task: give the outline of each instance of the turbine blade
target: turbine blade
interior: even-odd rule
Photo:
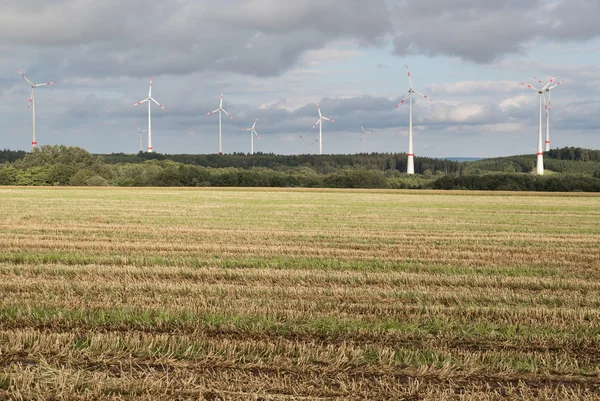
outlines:
[[[315,124],[313,125],[312,129],[315,129],[317,125],[321,123],[321,118],[323,117],[319,118]]]
[[[138,125],[134,123],[133,125],[137,128],[140,133],[144,133],[148,131],[146,130],[142,130]]]
[[[320,117],[322,117],[321,111],[320,108],[319,104],[317,101],[317,106],[318,112]]]
[[[50,81],[52,82],[48,82],[40,84],[36,84],[33,86],[37,87],[51,85],[57,83],[54,81]]]
[[[411,76],[408,65],[406,65],[406,67],[408,78],[410,89],[412,89],[412,83]]]
[[[233,121],[234,119],[227,111],[221,108],[222,111]]]
[[[260,139],[260,138],[256,130],[252,129],[254,130],[252,130],[255,135],[256,135],[257,139],[261,140]]]
[[[333,123],[334,121],[335,120],[325,117],[323,117],[321,118],[325,120]]]
[[[545,109],[546,111],[546,115],[548,115],[549,111],[549,105],[548,100],[546,96],[546,91],[542,92],[544,100]]]
[[[542,89],[543,90],[545,90],[549,85],[553,83],[553,82],[556,77],[556,75],[554,75],[550,80]]]
[[[255,127],[258,120],[258,118],[255,118],[254,124],[253,124],[252,128],[254,128]]]
[[[534,77],[534,79],[540,83],[542,85],[544,85],[542,81],[537,77]]]
[[[546,89],[551,90],[558,86],[564,82],[564,80],[561,80],[561,81],[552,86]]]
[[[407,98],[408,99],[411,95],[413,93],[410,93],[395,107],[397,108],[405,102]]]
[[[150,98],[150,100],[151,100],[161,108],[161,109],[166,110],[165,107],[164,107],[153,98]]]
[[[23,74],[25,73],[22,72],[17,68],[18,73],[21,74],[21,75],[31,86],[35,85]]]
[[[528,84],[522,83],[520,84],[537,92],[541,91],[538,89],[537,89],[530,85]]]
[[[432,99],[427,96],[422,94],[422,93],[415,91],[413,92],[423,97],[431,102],[432,102]]]
[[[147,98],[134,104],[132,105],[135,106],[136,106],[149,101],[150,98]]]
[[[223,104],[224,92],[222,92],[220,98],[220,106],[218,107],[222,108]]]
[[[152,77],[150,77],[149,90],[148,97],[151,98],[152,86]]]
[[[214,110],[206,114],[206,116],[211,115],[219,111],[221,109],[217,109],[215,110]]]
[[[30,97],[28,107],[28,109],[30,109],[33,101],[34,95],[34,89],[32,86],[32,91]]]

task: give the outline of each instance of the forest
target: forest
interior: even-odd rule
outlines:
[[[545,162],[546,176],[534,176],[535,155],[523,155],[464,162],[419,157],[415,158],[415,175],[405,174],[407,155],[403,153],[382,153],[343,155],[304,155],[286,156],[271,154],[194,155],[190,154],[170,155],[151,153],[94,155],[81,148],[58,145],[46,145],[32,152],[0,150],[0,185],[37,186],[154,186],[277,187],[366,188],[415,189],[443,189],[553,191],[577,191],[600,192],[600,151],[577,148],[554,149],[546,153]]]

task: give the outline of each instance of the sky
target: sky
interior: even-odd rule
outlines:
[[[375,134],[366,136],[367,152],[408,152],[408,104],[396,108],[409,89],[405,65],[409,66],[414,88],[434,101],[414,97],[414,155],[432,157],[494,157],[537,152],[538,94],[520,83],[542,86],[533,77],[546,82],[554,75],[565,82],[553,90],[550,116],[551,148],[570,146],[600,149],[600,3],[592,0],[296,0],[163,0],[157,3],[144,0],[1,0],[0,11],[0,148],[30,150],[32,116],[27,107],[31,89],[16,71],[18,67],[34,84],[56,80],[57,84],[36,89],[37,143],[80,146],[93,153],[135,153],[139,150],[137,124],[144,129],[148,125],[147,105],[131,106],[147,97],[149,78],[153,78],[153,97],[165,107],[164,111],[152,105],[152,139],[154,151],[162,153],[216,153],[218,149],[218,116],[204,114],[218,108],[221,91],[225,93],[224,107],[235,119],[223,118],[223,153],[250,152],[250,133],[242,130],[258,118],[256,129],[261,138],[253,144],[257,152],[285,154],[317,153],[317,101],[324,115],[336,121],[323,124],[323,153],[347,154],[363,152],[359,122]]]

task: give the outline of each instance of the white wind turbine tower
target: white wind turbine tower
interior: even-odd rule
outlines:
[[[222,117],[221,113],[223,112],[233,121],[234,119],[227,111],[223,109],[223,103],[224,93],[221,93],[220,102],[219,108],[206,114],[207,116],[210,115],[214,114],[215,112],[219,112],[219,154],[222,154],[222,139],[221,141],[222,135]]]
[[[139,145],[139,150],[141,153],[142,149],[142,137],[143,133],[147,132],[147,130],[142,130],[138,125],[134,123],[133,125],[134,125],[139,132],[139,141],[138,139]]]
[[[359,140],[363,142],[363,153],[366,153],[366,139],[367,135],[373,135],[376,133],[374,132],[370,132],[366,131],[362,123],[362,122],[359,121],[360,126],[362,131],[362,134]]]
[[[17,68],[18,73],[25,79],[32,89],[31,95],[29,101],[28,109],[32,108],[32,150],[37,146],[36,135],[36,128],[35,107],[35,89],[38,87],[50,85],[57,83],[55,82],[48,82],[40,84],[34,84]]]
[[[319,154],[322,155],[322,120],[325,120],[333,123],[334,121],[335,120],[322,116],[319,104],[317,102],[317,107],[319,115],[319,118],[315,124],[314,123],[313,130],[318,124],[320,128],[318,142],[319,140]]]
[[[407,174],[414,174],[414,159],[413,146],[412,113],[412,95],[416,93],[417,94],[432,102],[430,98],[413,89],[412,84],[410,71],[408,69],[408,65],[406,65],[407,74],[408,74],[409,87],[408,94],[396,107],[397,108],[404,103],[406,99],[409,99],[409,144],[407,166]]]
[[[142,104],[140,103],[148,102],[148,152],[153,152],[152,143],[152,139],[151,118],[151,105],[150,101],[156,103],[161,109],[166,110],[163,106],[154,99],[151,94],[152,90],[152,78],[150,78],[149,91],[147,98],[132,105],[135,106]]]
[[[544,95],[544,91],[548,88],[553,81],[555,77],[555,75],[543,88],[539,89],[532,86],[528,84],[522,83],[520,84],[533,90],[537,91],[539,95],[539,111],[538,134],[538,147],[537,156],[536,171],[537,175],[544,175],[543,153],[542,130],[542,99]]]
[[[256,130],[255,129],[256,124],[258,120],[258,118],[256,118],[254,122],[252,127],[248,128],[244,128],[241,130],[246,131],[250,131],[251,141],[251,150],[250,154],[253,155],[254,153],[254,137],[255,135],[259,141],[260,139],[260,138]]]
[[[550,100],[551,90],[552,90],[564,82],[564,79],[559,82],[551,86],[546,87],[544,94],[546,106],[545,105],[546,111],[546,132],[545,147],[545,151],[550,151],[550,129],[549,118],[550,106],[551,102]],[[534,77],[539,83],[543,85],[542,81],[536,77]],[[549,83],[552,83],[553,79],[551,79]]]

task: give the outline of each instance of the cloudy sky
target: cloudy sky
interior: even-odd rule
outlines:
[[[409,89],[404,64],[410,67],[415,89],[433,98],[432,103],[416,97],[414,107],[415,155],[438,157],[486,157],[537,152],[537,93],[521,86],[521,82],[535,84],[534,75],[546,81],[553,75],[566,81],[553,91],[551,114],[552,147],[575,146],[600,149],[600,23],[600,2],[588,0],[278,0],[164,0],[156,3],[145,0],[1,0],[0,11],[0,148],[29,150],[31,141],[31,111],[26,108],[31,90],[15,69],[20,68],[33,83],[57,81],[56,85],[36,89],[37,144],[60,144],[81,146],[94,153],[138,152],[138,133],[133,125],[147,126],[147,107],[131,105],[147,96],[149,76],[153,76],[153,96],[167,108],[152,107],[153,149],[162,153],[215,153],[218,149],[218,117],[204,114],[218,107],[220,92],[225,91],[224,106],[236,120],[223,119],[223,152],[250,152],[249,133],[241,131],[258,116],[256,151],[286,154],[317,152],[316,131],[311,129],[318,116],[315,102],[320,102],[323,114],[336,120],[324,125],[323,153],[354,153],[362,151],[358,121],[377,134],[367,137],[368,152],[407,152],[408,106],[395,107]]]

